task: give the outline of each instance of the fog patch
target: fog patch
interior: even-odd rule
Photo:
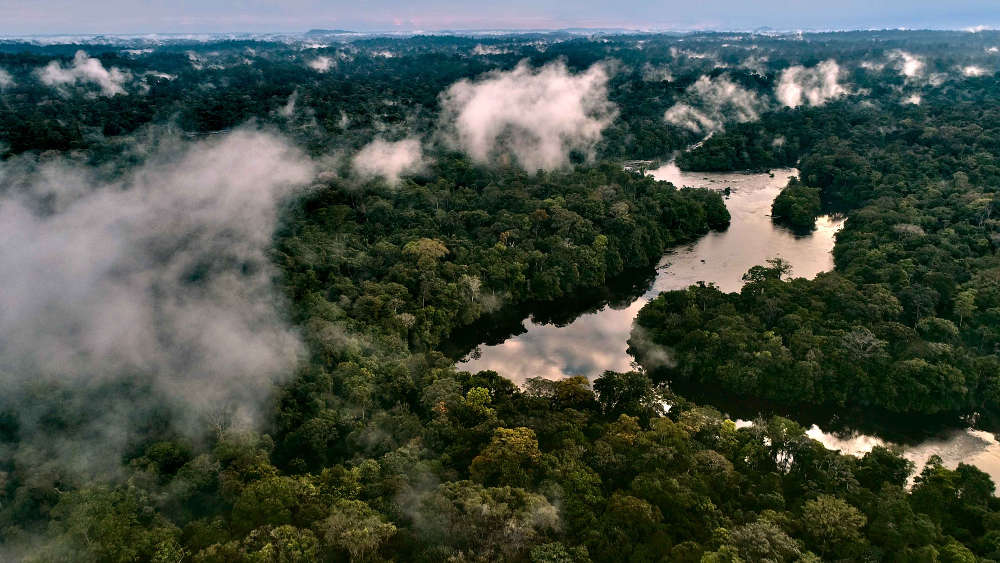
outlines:
[[[794,108],[804,104],[812,106],[822,106],[829,100],[848,94],[847,89],[838,82],[842,70],[835,60],[829,59],[809,68],[799,65],[789,67],[782,71],[776,91],[777,98],[783,105]]]
[[[147,71],[142,75],[146,77],[151,77],[159,79],[169,80],[173,80],[177,78],[177,75],[156,71]]]
[[[352,161],[352,167],[355,173],[364,178],[382,177],[391,185],[397,185],[403,175],[418,172],[424,168],[425,164],[421,143],[418,139],[411,138],[395,142],[376,139],[361,149],[354,157]]]
[[[922,58],[902,50],[894,50],[889,54],[889,59],[894,62],[894,67],[898,70],[900,74],[908,79],[915,79],[921,77],[926,66]]]
[[[766,74],[767,68],[767,63],[770,59],[766,56],[752,55],[743,60],[738,67],[747,69],[761,75]]]
[[[652,371],[661,368],[673,368],[677,366],[673,351],[654,342],[646,329],[637,325],[634,325],[628,342],[631,354],[641,361],[642,366],[647,370]]]
[[[320,56],[315,59],[311,60],[306,63],[308,67],[318,72],[323,73],[327,72],[334,66],[334,60],[330,57],[324,56]]]
[[[474,80],[464,79],[450,86],[440,97],[442,109],[441,126],[446,143],[465,152],[476,161],[482,163],[501,161],[512,157],[526,170],[553,169],[569,165],[571,152],[576,151],[589,158],[606,128],[618,113],[608,98],[609,69],[606,64],[598,63],[578,74],[570,73],[564,61],[556,61],[535,69],[525,60],[509,71],[492,71]]]
[[[665,81],[669,82],[673,80],[673,76],[670,68],[666,65],[654,65],[648,62],[643,65],[641,72],[642,80],[648,82],[660,82]]]
[[[208,419],[219,429],[240,424],[255,425],[274,382],[290,377],[301,352],[301,343],[282,315],[268,255],[280,200],[313,177],[314,166],[300,151],[273,134],[243,129],[211,140],[185,144],[175,138],[158,140],[141,165],[115,179],[63,158],[20,157],[0,163],[0,351],[0,410],[17,414],[21,441],[14,455],[0,446],[0,454],[31,466],[41,463],[96,476],[117,469],[128,442],[157,420],[176,431],[193,436],[204,429]],[[67,421],[52,431],[51,417]]]
[[[670,55],[675,58],[684,57],[699,60],[716,60],[716,55],[712,53],[703,53],[682,49],[681,49],[674,46],[670,47]]]
[[[766,109],[767,103],[759,98],[757,94],[742,87],[725,76],[720,76],[713,79],[707,76],[703,76],[685,90],[685,102],[677,103],[666,111],[664,118],[666,122],[699,134],[707,134],[722,130],[724,123],[729,121],[744,122],[757,120],[760,113]]]
[[[36,71],[42,83],[54,87],[72,86],[78,84],[93,84],[100,87],[102,96],[110,96],[126,93],[123,85],[133,78],[129,72],[113,67],[109,70],[104,67],[100,60],[90,57],[82,49],[76,52],[72,63],[68,66],[64,66],[58,61],[51,61],[44,67]]]
[[[511,53],[510,49],[489,45],[477,44],[472,51],[474,55],[480,56],[495,55],[501,55]]]
[[[295,113],[299,93],[296,89],[289,97],[284,105],[277,109],[279,116],[286,118],[291,118]]]
[[[13,77],[9,72],[2,68],[0,68],[0,90],[8,88],[15,86],[16,83]]]

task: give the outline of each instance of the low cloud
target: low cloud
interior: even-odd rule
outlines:
[[[52,61],[37,71],[40,80],[46,85],[56,87],[72,86],[78,84],[93,84],[100,87],[102,96],[112,96],[118,94],[125,94],[124,84],[132,79],[132,75],[113,66],[110,70],[104,67],[100,60],[88,56],[86,52],[81,50],[76,52],[72,63],[68,66],[64,66],[58,61]]]
[[[841,71],[840,67],[834,60],[830,59],[822,62],[813,67],[806,67],[798,65],[787,68],[782,71],[776,91],[777,98],[783,105],[794,108],[804,104],[812,106],[823,106],[827,101],[848,94],[847,89],[839,83]]]
[[[330,57],[320,56],[315,59],[311,60],[306,63],[308,67],[318,72],[323,73],[327,72],[334,66],[334,60]]]
[[[216,139],[186,144],[173,138],[160,140],[142,165],[110,181],[93,169],[62,159],[15,158],[0,164],[0,327],[0,410],[17,414],[23,440],[18,453],[0,450],[0,455],[29,463],[24,456],[91,474],[115,468],[132,435],[151,422],[151,413],[166,414],[174,430],[192,435],[204,428],[204,419],[254,424],[274,382],[290,376],[302,351],[298,338],[283,318],[268,255],[280,200],[313,178],[314,164],[297,149],[273,134],[252,130],[240,130]],[[45,421],[55,413],[68,429],[51,437]]]
[[[890,53],[889,58],[901,75],[905,77],[909,80],[920,78],[923,74],[926,66],[922,58],[902,50],[895,50]]]
[[[643,80],[649,82],[658,82],[665,81],[669,82],[673,80],[673,76],[670,68],[666,65],[654,65],[647,62],[642,66],[641,75]]]
[[[472,51],[474,55],[482,56],[491,55],[499,55],[511,53],[510,49],[498,47],[499,46],[489,45],[477,44]]]
[[[762,75],[767,73],[767,65],[769,58],[766,56],[750,55],[739,64],[739,67],[747,69]]]
[[[646,330],[642,327],[635,325],[628,341],[630,352],[634,357],[641,358],[643,367],[649,370],[655,370],[661,368],[671,368],[676,367],[676,361],[672,350],[655,343]]]
[[[4,69],[0,68],[0,90],[8,88],[13,87],[16,83],[12,76],[9,72]]]
[[[285,104],[276,110],[281,117],[289,118],[293,117],[295,113],[298,97],[298,90],[295,90],[288,98]]]
[[[143,76],[159,79],[169,80],[173,80],[177,78],[177,75],[156,71],[148,71],[143,74]]]
[[[561,60],[535,69],[525,60],[509,71],[492,71],[475,80],[464,79],[454,84],[441,95],[443,130],[447,143],[465,152],[476,161],[484,163],[513,157],[525,170],[553,169],[568,165],[572,150],[591,156],[604,131],[618,114],[616,108],[608,99],[608,82],[610,72],[605,64],[597,63],[582,73],[572,74]]]
[[[962,68],[962,72],[964,76],[969,77],[977,77],[986,75],[989,72],[984,68],[979,66],[973,65],[969,65]]]
[[[666,122],[699,134],[706,134],[722,130],[725,122],[744,122],[757,120],[761,112],[766,110],[767,102],[761,99],[757,94],[742,87],[725,76],[713,78],[703,76],[685,90],[684,102],[679,102],[667,110],[664,116]]]
[[[423,169],[425,165],[421,143],[418,139],[411,138],[396,142],[389,142],[379,139],[373,141],[361,149],[354,157],[352,161],[352,167],[355,173],[364,178],[382,177],[391,185],[398,184],[402,175],[415,173]]]

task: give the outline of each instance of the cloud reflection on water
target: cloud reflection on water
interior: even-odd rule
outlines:
[[[606,306],[594,313],[585,314],[563,327],[526,321],[526,332],[497,345],[479,347],[479,358],[471,358],[459,364],[459,368],[474,371],[491,369],[519,383],[531,377],[558,378],[577,375],[596,377],[606,370],[629,370],[633,360],[626,352],[628,338],[638,311],[661,291],[682,289],[700,281],[716,283],[723,291],[738,291],[742,285],[741,277],[749,268],[778,255],[791,262],[794,275],[810,278],[833,267],[832,250],[835,233],[843,222],[826,217],[820,219],[814,232],[803,236],[774,225],[769,217],[771,202],[790,177],[798,173],[795,169],[775,170],[773,174],[711,174],[682,172],[672,163],[651,172],[655,178],[672,182],[679,187],[706,187],[720,190],[732,188],[726,203],[732,216],[732,223],[726,231],[710,233],[694,243],[672,249],[661,260],[655,281],[647,292],[624,309],[616,309]]]
[[[771,222],[770,205],[789,177],[798,173],[795,169],[774,170],[773,175],[728,173],[722,174],[685,173],[672,163],[651,172],[658,179],[668,181],[679,187],[732,188],[726,202],[733,221],[726,231],[709,233],[696,242],[669,250],[661,260],[655,280],[648,291],[625,308],[605,306],[596,312],[584,314],[564,327],[525,321],[526,332],[497,345],[480,347],[478,356],[459,363],[458,368],[471,371],[494,370],[518,383],[533,377],[555,379],[577,375],[594,378],[606,370],[628,371],[633,359],[625,352],[633,321],[641,308],[662,291],[681,289],[702,281],[715,283],[725,292],[739,291],[743,284],[741,277],[749,268],[778,255],[791,263],[794,276],[810,278],[833,267],[832,251],[836,233],[843,225],[844,219],[827,216],[820,217],[812,234],[798,235]],[[903,455],[915,463],[918,473],[931,455],[939,455],[947,467],[953,468],[960,462],[972,464],[989,473],[995,482],[1000,482],[1000,443],[988,432],[966,429],[954,429],[934,438],[902,447]],[[848,435],[827,433],[814,424],[806,433],[831,449],[837,449],[846,454],[861,455],[886,442],[874,436],[856,433]]]

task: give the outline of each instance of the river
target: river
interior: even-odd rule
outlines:
[[[803,235],[773,224],[770,217],[770,204],[796,169],[774,169],[771,174],[687,173],[671,163],[650,172],[656,179],[668,181],[679,187],[702,187],[729,191],[725,201],[732,218],[728,230],[712,232],[690,244],[671,249],[661,259],[654,278],[644,277],[638,286],[605,297],[596,307],[582,308],[579,315],[564,311],[533,317],[488,339],[459,363],[458,368],[471,371],[494,370],[520,384],[532,376],[554,379],[577,375],[595,378],[606,370],[627,371],[635,367],[625,348],[638,310],[663,291],[683,289],[700,281],[715,283],[725,292],[740,291],[743,274],[751,267],[777,256],[791,263],[793,276],[809,278],[833,268],[832,252],[836,233],[843,225],[842,217],[820,216],[813,232]],[[1000,483],[1000,443],[990,432],[958,428],[915,439],[900,439],[898,445],[919,471],[929,456],[938,454],[949,468],[961,462],[974,464]],[[876,445],[888,443],[875,436],[845,429],[830,433],[813,423],[806,433],[829,448],[841,450],[845,454],[862,455]]]

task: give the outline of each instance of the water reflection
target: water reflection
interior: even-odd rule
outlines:
[[[843,218],[822,216],[811,234],[801,235],[773,224],[769,216],[771,203],[790,177],[798,173],[795,169],[774,170],[771,174],[723,174],[685,173],[670,163],[650,173],[658,179],[669,181],[679,187],[704,187],[720,190],[730,188],[726,203],[732,217],[731,225],[724,232],[713,232],[688,245],[672,249],[661,260],[654,279],[638,276],[636,286],[613,288],[590,304],[547,311],[544,306],[536,309],[531,321],[522,321],[524,315],[516,311],[501,322],[467,331],[466,335],[486,342],[457,365],[468,371],[493,370],[519,383],[536,376],[553,379],[576,375],[596,377],[606,370],[623,371],[632,369],[632,358],[625,352],[633,321],[642,307],[662,291],[682,289],[700,281],[716,283],[724,292],[739,291],[743,284],[741,277],[749,268],[777,255],[791,263],[794,276],[810,278],[833,267],[832,249]],[[918,471],[931,455],[937,455],[952,469],[960,462],[971,463],[990,474],[995,482],[1000,482],[1000,443],[988,432],[956,428],[935,436],[905,440],[902,454],[916,464]],[[862,455],[877,445],[889,442],[867,434],[849,431],[827,432],[814,423],[806,433],[826,446],[853,455]],[[845,415],[837,422],[824,422],[824,426],[849,426],[854,416]],[[792,417],[804,422],[819,419],[804,413]],[[730,412],[754,416],[735,407]]]
[[[974,465],[991,476],[995,484],[1000,482],[1000,442],[989,432],[971,429],[952,429],[933,437],[912,445],[897,445],[902,451],[903,456],[916,464],[917,474],[932,455],[938,455],[947,467],[954,468],[959,463]],[[858,456],[863,455],[877,445],[885,445],[887,442],[875,437],[855,432],[845,436],[825,432],[815,424],[805,433],[812,438],[820,442],[829,449],[839,450],[843,453]]]
[[[633,359],[625,352],[633,321],[641,308],[662,291],[685,288],[700,281],[715,282],[723,291],[738,291],[742,285],[741,277],[749,268],[778,255],[792,263],[793,275],[810,278],[833,267],[831,252],[835,233],[842,225],[842,220],[825,216],[820,218],[815,231],[804,236],[774,225],[769,217],[771,202],[790,177],[798,173],[795,169],[774,170],[772,174],[693,174],[680,171],[676,165],[669,164],[651,172],[657,179],[669,181],[679,187],[705,187],[721,190],[731,188],[726,202],[732,218],[729,228],[722,232],[712,232],[691,244],[673,249],[662,258],[655,278],[645,291],[625,307],[605,306],[597,311],[581,315],[565,326],[545,322],[536,317],[511,332],[518,335],[494,345],[482,346],[458,366],[471,371],[494,370],[519,383],[531,377],[559,378],[572,375],[597,376],[606,370],[629,370]]]

